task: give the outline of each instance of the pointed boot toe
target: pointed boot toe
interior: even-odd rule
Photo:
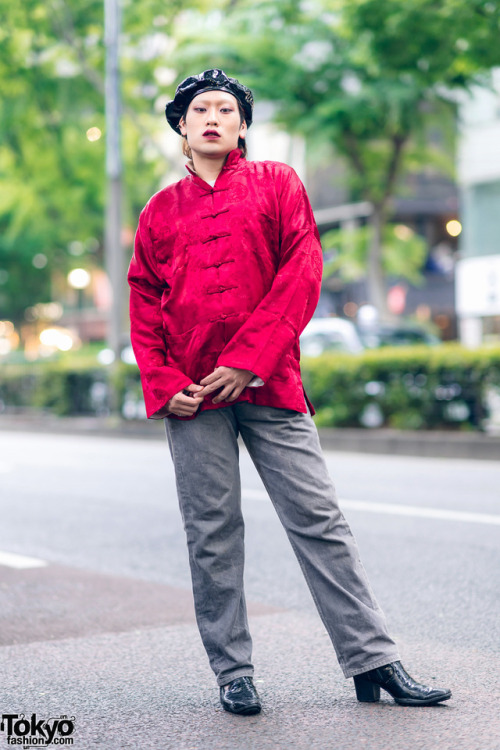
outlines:
[[[399,661],[397,661],[366,672],[354,677],[354,681],[358,702],[377,702],[380,698],[380,692],[381,688],[390,694],[398,704],[405,706],[430,706],[449,699],[451,695],[451,691],[447,689],[429,687],[415,681],[406,671]]]

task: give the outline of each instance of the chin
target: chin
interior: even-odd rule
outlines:
[[[201,155],[205,156],[216,157],[221,157],[226,155],[233,150],[233,146],[224,145],[219,143],[208,143],[206,144],[201,144],[199,148],[192,148],[192,151],[196,152]]]

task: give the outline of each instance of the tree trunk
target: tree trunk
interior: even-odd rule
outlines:
[[[368,251],[367,274],[369,300],[371,304],[375,306],[381,319],[389,319],[390,315],[387,304],[387,292],[383,264],[383,231],[387,221],[387,208],[394,189],[396,178],[400,168],[404,145],[407,141],[407,135],[399,133],[392,137],[392,152],[387,167],[384,183],[384,188],[381,198],[373,202],[373,210],[371,221],[373,232],[371,243]]]
[[[368,247],[367,274],[368,300],[377,310],[381,319],[386,319],[389,315],[387,304],[387,293],[382,261],[382,235],[385,222],[384,210],[383,206],[379,204],[375,204],[371,218],[371,225],[373,232],[369,249]]]

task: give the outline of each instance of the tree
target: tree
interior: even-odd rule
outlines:
[[[322,235],[322,243],[325,253],[324,278],[336,273],[347,282],[357,281],[366,275],[369,250],[373,243],[373,227],[368,224],[363,226],[331,230]],[[426,258],[427,248],[425,240],[408,227],[401,225],[386,224],[384,228],[382,247],[382,256],[383,270],[386,275],[406,279],[416,285],[422,282],[421,270]]]
[[[103,0],[24,0],[22,4],[0,0],[0,78],[2,93],[0,100],[0,318],[22,321],[26,307],[51,299],[50,285],[55,272],[65,273],[73,264],[102,265],[102,243],[105,198],[104,139],[97,136],[104,131],[104,79]],[[124,102],[123,139],[126,184],[124,213],[129,224],[134,224],[140,209],[156,188],[169,163],[155,134],[162,115],[153,106],[161,90],[154,75],[160,61],[164,64],[172,22],[180,8],[180,0],[172,0],[167,7],[158,0],[147,0],[140,4],[126,3],[124,8],[123,81]],[[93,131],[95,140],[88,140],[87,132],[92,127]],[[148,158],[152,147],[159,158]]]
[[[500,3],[496,0],[385,0],[310,0],[306,4],[280,0],[221,2],[214,11],[188,24],[191,33],[181,46],[185,66],[220,67],[243,78],[260,97],[277,103],[276,119],[290,131],[328,142],[348,161],[352,196],[370,201],[373,207],[371,241],[368,257],[368,283],[370,300],[382,313],[386,312],[382,241],[393,197],[403,170],[410,160],[426,163],[435,159],[435,150],[426,139],[426,127],[431,117],[449,118],[455,115],[457,91],[469,89],[473,84],[487,85],[487,70],[500,62]],[[193,43],[192,28],[200,29]]]

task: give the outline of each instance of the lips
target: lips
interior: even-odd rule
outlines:
[[[215,137],[219,138],[221,136],[220,135],[217,131],[213,130],[208,130],[203,133],[204,138],[205,137]]]

